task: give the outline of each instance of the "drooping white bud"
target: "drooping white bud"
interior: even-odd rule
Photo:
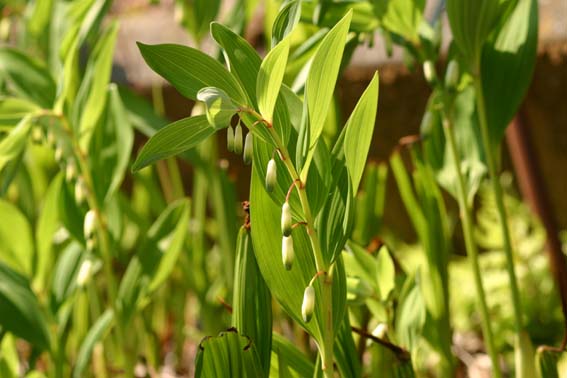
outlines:
[[[243,134],[242,127],[239,123],[235,128],[234,143],[234,152],[238,154],[241,154],[243,150]]]
[[[32,139],[33,143],[38,144],[40,144],[43,140],[43,129],[38,125],[37,125],[33,127],[32,132]]]
[[[252,163],[253,157],[253,137],[252,133],[249,132],[246,136],[244,146],[243,159],[244,163],[248,165]]]
[[[96,237],[92,237],[92,238],[86,240],[86,248],[88,252],[93,252],[95,249],[97,245],[97,241]]]
[[[315,303],[315,292],[314,287],[310,285],[305,289],[303,301],[302,306],[302,310],[301,308],[303,320],[307,323],[311,320],[314,311]]]
[[[294,253],[293,240],[291,235],[289,236],[283,236],[282,241],[282,261],[284,266],[286,270],[291,270],[294,259]]]
[[[424,76],[427,82],[431,85],[435,84],[437,81],[437,75],[434,63],[432,61],[428,60],[424,62],[423,66],[423,70]]]
[[[54,156],[55,160],[57,163],[61,163],[61,162],[63,158],[63,146],[59,144],[58,144],[55,150]]]
[[[372,335],[381,339],[386,339],[388,330],[388,327],[386,323],[379,323],[376,327],[372,332]]]
[[[91,260],[87,259],[80,266],[76,281],[78,287],[81,288],[89,281],[92,275],[93,271],[93,264]]]
[[[96,215],[95,211],[91,209],[86,214],[84,220],[84,235],[86,239],[91,239],[94,235],[96,228]]]
[[[455,89],[458,83],[460,75],[458,62],[455,60],[451,60],[448,65],[446,70],[445,79],[445,84],[447,88],[451,90]]]
[[[282,208],[281,225],[282,233],[284,236],[288,236],[291,234],[292,228],[292,219],[291,210],[288,202],[287,201],[283,204]]]
[[[73,181],[76,177],[77,173],[76,164],[74,160],[70,158],[67,162],[65,173],[65,177],[67,182],[69,182]]]
[[[227,129],[227,150],[230,152],[234,152],[235,146],[235,135],[232,126],[228,126]]]
[[[272,192],[277,183],[277,168],[276,163],[274,159],[271,159],[268,163],[267,167],[266,178],[266,189],[268,192]]]
[[[80,204],[84,203],[85,199],[86,199],[87,191],[86,185],[83,178],[79,176],[76,182],[75,183],[74,191],[76,203],[80,205]]]
[[[47,142],[50,147],[55,147],[56,143],[56,136],[53,130],[49,130],[47,134]]]

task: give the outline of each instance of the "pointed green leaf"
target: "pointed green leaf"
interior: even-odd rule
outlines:
[[[283,4],[274,21],[272,29],[272,48],[289,35],[298,23],[301,17],[301,10],[302,0],[293,0]]]
[[[24,277],[0,261],[0,309],[0,325],[2,329],[28,341],[39,349],[50,349],[50,337],[46,317],[40,307],[38,299],[32,291],[29,285],[29,281]]]
[[[265,58],[260,67],[258,74],[256,88],[258,107],[262,115],[268,122],[272,123],[272,118],[276,101],[278,97],[284,74],[289,52],[289,39],[284,39],[281,43],[271,50]]]
[[[499,144],[509,123],[516,113],[522,101],[531,82],[536,60],[538,39],[538,2],[534,0],[518,0],[518,4],[504,25],[498,32],[494,40],[486,44],[482,54],[481,76],[482,80],[482,89],[485,100],[487,119],[493,145]]]
[[[346,163],[352,184],[353,192],[356,193],[363,173],[372,138],[376,117],[378,101],[379,81],[377,72],[365,91],[362,95],[345,126],[346,130],[344,145],[344,151]]]
[[[349,11],[324,38],[318,48],[313,58],[306,84],[306,96],[308,107],[310,125],[309,140],[310,148],[315,145],[321,133],[333,95],[335,86],[337,79],[348,32],[350,23],[353,13]]]
[[[21,119],[17,126],[10,131],[0,142],[0,172],[5,167],[7,163],[14,159],[24,150],[29,132],[32,124],[30,118],[32,118],[28,115]]]
[[[0,98],[0,132],[4,129],[8,130],[16,125],[28,114],[40,109],[38,106],[31,102],[22,98],[10,97]]]
[[[183,119],[170,124],[160,130],[144,145],[132,167],[132,171],[136,171],[161,159],[167,158],[188,150],[196,146],[210,135],[214,134],[215,130],[209,123],[205,115],[201,115]]]
[[[31,227],[27,219],[18,208],[9,202],[0,199],[0,261],[10,266],[11,268],[28,277],[32,277],[32,271],[34,255],[34,248]]]
[[[74,369],[73,370],[73,378],[79,378],[84,376],[84,372],[90,361],[93,349],[97,343],[102,341],[105,335],[113,325],[114,319],[114,315],[113,311],[109,309],[104,312],[96,321],[92,326],[82,343],[79,349]]]
[[[198,91],[205,87],[215,87],[221,89],[229,96],[238,102],[243,103],[245,102],[244,94],[237,80],[216,60],[198,50],[185,46],[172,44],[150,45],[146,45],[138,42],[138,46],[146,62],[154,71],[167,80],[183,95],[191,99],[196,100]]]
[[[8,47],[2,47],[0,50],[0,74],[8,79],[15,92],[19,95],[32,101],[41,107],[46,108],[50,108],[53,104],[55,97],[56,89],[56,85],[47,68],[39,62],[32,59],[16,49]]]
[[[419,43],[419,28],[423,19],[423,13],[425,6],[425,0],[373,0],[374,10],[383,27],[393,33],[400,35],[410,42],[415,43]]]

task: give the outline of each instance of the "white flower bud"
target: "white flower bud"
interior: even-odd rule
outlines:
[[[241,154],[243,150],[243,135],[242,128],[240,124],[238,124],[235,129],[234,142],[234,152],[238,154]]]
[[[80,204],[84,203],[85,199],[86,199],[87,191],[86,185],[83,178],[79,176],[75,184],[74,191],[76,203],[80,205]]]
[[[49,130],[47,134],[47,142],[50,147],[55,147],[56,143],[56,136],[53,130]]]
[[[56,149],[55,150],[54,157],[56,162],[59,163],[62,161],[63,157],[63,148],[61,145],[57,145]]]
[[[33,143],[37,144],[41,144],[41,143],[43,139],[43,129],[38,125],[37,125],[33,127],[32,132],[32,139]]]
[[[283,204],[282,208],[281,225],[282,233],[284,236],[288,236],[291,234],[292,228],[292,219],[291,210],[288,202],[287,201]]]
[[[248,165],[252,163],[253,157],[253,137],[252,133],[249,132],[246,136],[244,146],[243,159],[244,163]]]
[[[66,166],[65,177],[66,177],[66,181],[69,182],[73,181],[76,178],[77,172],[75,160],[69,159]]]
[[[315,305],[315,292],[314,287],[310,285],[305,289],[303,301],[302,306],[302,315],[303,319],[307,324],[311,320],[313,313]]]
[[[460,75],[458,62],[455,60],[451,60],[448,65],[446,70],[445,79],[445,84],[447,88],[451,90],[455,89],[458,83]]]
[[[97,239],[94,237],[91,238],[86,240],[86,248],[88,252],[93,252],[97,245]]]
[[[381,339],[386,339],[388,330],[388,327],[386,323],[379,323],[376,327],[372,332],[372,335]]]
[[[81,265],[77,276],[76,282],[78,287],[80,288],[84,286],[90,279],[92,275],[93,268],[93,264],[90,260],[86,259]]]
[[[266,180],[266,189],[268,192],[272,192],[274,188],[277,183],[277,168],[276,163],[274,159],[271,159],[268,163],[267,167]]]
[[[86,239],[91,239],[94,235],[96,227],[96,216],[95,211],[91,209],[86,214],[84,220],[84,235]]]
[[[427,82],[431,85],[435,84],[437,81],[437,75],[434,63],[432,61],[428,60],[424,62],[423,66],[423,70],[424,76]]]
[[[283,236],[282,241],[282,261],[284,266],[286,270],[291,270],[294,259],[294,252],[293,241],[292,236]]]
[[[234,152],[235,146],[235,138],[234,131],[232,127],[233,126],[228,126],[227,129],[227,150],[230,152]]]

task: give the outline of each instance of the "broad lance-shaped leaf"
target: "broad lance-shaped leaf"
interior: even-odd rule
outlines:
[[[50,337],[46,317],[39,305],[39,301],[29,286],[29,281],[24,277],[0,261],[0,325],[3,330],[10,332],[17,336],[26,340],[39,349],[50,349]]]
[[[252,246],[252,242],[249,231],[244,225],[240,230],[237,240],[237,254],[235,264],[235,277],[233,299],[232,325],[243,335],[247,336],[255,343],[264,374],[267,378],[270,370],[270,362],[272,347],[272,309],[271,296],[258,267]]]
[[[227,94],[219,88],[209,87],[204,87],[197,94],[197,100],[204,102],[205,106],[205,112],[209,124],[217,130],[224,128],[230,125],[231,117],[237,112],[238,108]]]
[[[22,152],[25,147],[28,135],[32,125],[30,116],[25,116],[18,124],[16,127],[11,130],[7,136],[0,140],[0,173],[5,166],[7,163],[14,159]]]
[[[81,146],[86,150],[87,149],[95,127],[103,113],[106,104],[108,89],[108,85],[111,75],[114,49],[118,32],[118,24],[115,23],[101,38],[97,44],[87,70],[87,82],[83,81],[80,91],[84,93],[89,91],[84,104],[75,104],[74,112],[80,115],[79,133]]]
[[[537,51],[538,33],[538,2],[534,0],[518,0],[518,4],[506,22],[497,34],[494,40],[486,44],[482,53],[481,78],[489,129],[493,145],[498,145],[502,139],[506,128],[518,109],[530,84],[535,65]]]
[[[211,23],[211,32],[217,43],[221,46],[231,72],[237,80],[246,93],[244,96],[248,99],[244,103],[250,107],[256,108],[257,104],[256,87],[258,75],[262,61],[255,49],[244,39],[222,25],[217,23]],[[279,96],[276,101],[273,117],[273,126],[280,136],[283,142],[287,143],[292,128],[290,126],[290,117],[288,113],[288,106],[283,96]],[[274,145],[273,139],[268,129],[264,127],[253,127],[251,131],[262,140],[273,145]],[[242,114],[243,120],[250,128],[256,120],[246,113]]]
[[[200,343],[196,357],[195,368],[195,378],[200,378],[219,377],[230,372],[230,376],[235,378],[256,377],[263,377],[262,369],[255,345],[251,340],[246,337],[241,335],[235,329],[229,329],[228,331],[222,332],[216,337],[207,337]]]
[[[138,42],[138,46],[146,62],[154,71],[167,80],[183,95],[191,99],[196,100],[198,91],[205,87],[215,87],[223,90],[226,94],[240,103],[245,103],[245,96],[238,82],[231,73],[227,71],[221,63],[200,51],[186,46],[172,44],[150,45],[146,45]]]
[[[56,89],[56,85],[47,68],[42,64],[33,60],[29,57],[16,49],[3,46],[0,50],[0,72],[4,77],[8,79],[11,86],[18,95],[32,101],[41,107],[46,108],[50,108],[53,104],[55,97]]]
[[[315,368],[313,362],[290,341],[284,337],[276,333],[273,333],[273,342],[272,351],[278,356],[277,360],[278,364],[277,368],[279,372],[282,367],[279,365],[279,361],[284,361],[288,368],[298,373],[298,377],[313,377],[314,369]],[[279,375],[281,378],[282,374]]]
[[[447,0],[446,9],[454,40],[461,53],[465,56],[471,66],[476,65],[481,54],[482,47],[508,7],[513,4],[515,0]]]
[[[363,173],[372,138],[376,117],[378,101],[379,85],[379,80],[377,72],[365,91],[362,95],[345,126],[346,132],[344,143],[344,151],[347,168],[351,179],[353,192],[356,193]]]
[[[352,16],[352,11],[349,11],[328,33],[322,41],[313,59],[306,84],[306,99],[308,106],[310,132],[309,133],[309,146],[313,147],[321,134],[323,127],[333,95],[340,67],[350,23]]]
[[[272,29],[272,48],[285,38],[286,36],[290,34],[298,23],[301,17],[301,10],[302,0],[292,0],[283,4],[274,21]]]
[[[401,36],[413,43],[419,43],[419,28],[423,19],[423,11],[425,7],[425,0],[373,0],[374,8],[375,13],[385,29]]]
[[[285,39],[269,52],[262,63],[259,70],[256,85],[257,100],[259,109],[261,114],[268,122],[272,123],[272,118],[275,105],[277,100],[284,75],[289,52],[289,39]]]
[[[132,167],[132,171],[136,171],[161,159],[167,158],[188,150],[194,147],[211,135],[216,131],[208,122],[206,115],[199,115],[180,120],[170,124],[161,129],[149,139],[140,152]]]
[[[29,101],[22,98],[12,97],[4,97],[0,99],[0,131],[9,130],[19,123],[26,115],[41,108]]]
[[[114,314],[112,310],[108,309],[99,317],[90,329],[82,343],[79,350],[73,372],[73,378],[79,378],[84,376],[84,372],[90,361],[93,350],[96,344],[104,339],[105,334],[110,330],[114,322]]]
[[[0,199],[0,261],[8,264],[11,268],[28,277],[32,277],[33,273],[34,247],[32,235],[32,230],[28,220],[22,212],[15,206],[6,200]]]
[[[183,246],[189,221],[189,210],[190,204],[188,200],[184,199],[172,203],[163,211],[147,232],[147,237],[144,241],[143,248],[139,250],[136,256],[130,261],[119,287],[117,304],[121,310],[121,322],[127,322],[138,309],[146,304],[149,297],[164,282],[174,269]]]

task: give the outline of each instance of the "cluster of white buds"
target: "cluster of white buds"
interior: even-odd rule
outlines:
[[[456,89],[457,86],[460,78],[459,65],[457,61],[455,60],[451,60],[448,65],[446,70],[445,79],[445,85],[447,89],[452,90]]]
[[[311,320],[314,311],[315,303],[315,291],[313,285],[308,285],[304,292],[304,296],[302,304],[302,310],[301,308],[303,320],[307,323]]]
[[[92,251],[96,246],[96,225],[97,219],[95,211],[91,209],[85,214],[83,229],[86,242],[86,246],[88,251]]]

